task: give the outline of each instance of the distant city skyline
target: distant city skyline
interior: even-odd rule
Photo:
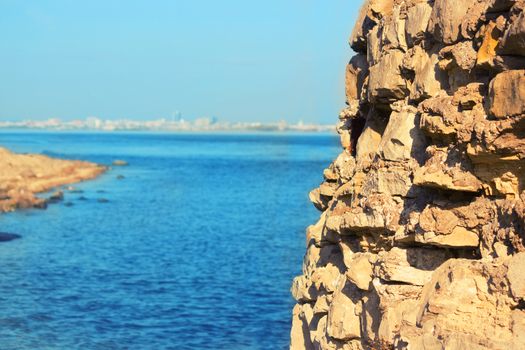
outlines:
[[[52,118],[44,120],[24,120],[16,121],[0,120],[0,130],[19,129],[60,131],[103,131],[107,132],[118,131],[144,131],[167,132],[179,132],[183,131],[198,132],[242,132],[246,131],[295,132],[330,132],[335,133],[335,126],[332,124],[324,124],[304,123],[302,120],[296,123],[292,123],[282,120],[275,122],[237,122],[221,121],[215,118],[210,118],[204,117],[193,120],[185,120],[184,118],[174,119],[168,119],[164,118],[152,120],[108,119],[106,120],[95,117],[89,117],[84,119],[64,120],[56,118]]]
[[[347,43],[361,1],[334,0],[329,3],[310,0],[248,2],[237,0],[213,1],[209,0],[107,1],[72,2],[63,0],[3,2],[0,24],[2,32],[0,64],[0,121],[43,120],[58,118],[64,121],[81,120],[94,115],[104,120],[151,120],[181,118],[192,120],[208,116],[230,123],[275,123],[285,119],[288,123],[334,124],[344,103],[344,68],[352,53]]]

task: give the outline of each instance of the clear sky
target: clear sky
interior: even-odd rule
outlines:
[[[347,43],[361,0],[270,0],[258,1],[236,0],[91,0],[87,1],[47,0],[0,0],[0,118],[8,120],[60,118],[66,120],[95,116],[105,119],[153,119],[172,116],[175,111],[180,111],[185,119],[214,116],[224,121],[255,121],[270,122],[278,120],[333,123],[344,103],[344,68],[352,53]]]

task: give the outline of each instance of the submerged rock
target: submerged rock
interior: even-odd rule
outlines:
[[[114,160],[112,163],[112,165],[117,166],[125,166],[129,165],[127,161],[123,160]]]
[[[10,233],[0,232],[0,242],[6,242],[21,238],[22,238],[22,236],[17,234]]]
[[[64,193],[61,191],[57,191],[50,195],[47,202],[54,203],[64,200]]]

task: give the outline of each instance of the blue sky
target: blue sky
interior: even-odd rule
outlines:
[[[60,118],[66,120],[95,116],[106,119],[153,119],[170,116],[179,110],[185,119],[213,116],[225,121],[257,121],[270,122],[278,120],[333,123],[344,103],[344,68],[352,53],[347,42],[360,2],[353,0],[267,0],[263,1],[229,0],[172,0],[142,1],[92,0],[88,1],[44,0],[0,0],[0,118],[8,120]]]

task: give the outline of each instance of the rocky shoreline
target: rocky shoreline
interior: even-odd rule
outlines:
[[[46,208],[48,201],[56,201],[60,194],[53,195],[49,198],[39,198],[37,194],[51,190],[60,186],[68,185],[95,178],[107,170],[105,166],[85,161],[57,159],[42,155],[16,154],[4,148],[0,148],[0,212],[7,212],[25,208]]]

